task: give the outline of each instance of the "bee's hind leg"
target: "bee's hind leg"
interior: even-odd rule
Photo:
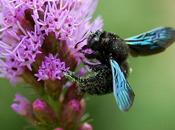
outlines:
[[[75,73],[71,71],[69,71],[65,73],[64,76],[70,80],[74,82],[78,82],[79,81],[79,77],[75,75]]]
[[[126,78],[128,77],[128,76],[132,71],[132,70],[129,65],[127,61],[125,61],[121,64],[121,68]]]

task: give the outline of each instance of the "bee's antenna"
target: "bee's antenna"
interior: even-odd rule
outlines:
[[[88,38],[86,36],[85,38],[76,43],[74,48],[77,49],[79,44]]]
[[[91,35],[92,33],[92,31],[90,29],[86,31],[82,37],[83,39],[76,43],[74,48],[77,49],[79,44],[88,38],[89,37],[85,35],[89,32],[90,32]],[[84,36],[85,38],[83,38]],[[86,36],[87,37],[85,37],[85,36]]]

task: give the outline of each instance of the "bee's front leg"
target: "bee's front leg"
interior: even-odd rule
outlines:
[[[89,53],[82,52],[86,58],[84,59],[82,59],[82,61],[83,63],[91,68],[91,66],[95,66],[100,64],[96,59],[98,59],[97,57],[99,57],[99,53],[98,52],[94,52],[89,54]],[[92,61],[92,59],[95,59],[95,60],[96,61]]]
[[[87,59],[98,59],[99,55],[100,55],[99,52],[94,52],[90,53],[82,52]]]

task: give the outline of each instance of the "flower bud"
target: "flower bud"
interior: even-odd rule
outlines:
[[[64,101],[64,103],[66,103],[68,102],[72,99],[82,100],[80,99],[82,98],[84,94],[78,92],[77,88],[76,83],[73,83],[68,89],[65,96]]]
[[[81,108],[81,105],[79,100],[74,99],[72,100],[68,103],[68,105],[69,109],[75,112],[80,112]]]
[[[17,94],[16,95],[14,101],[14,102],[11,106],[12,109],[17,113],[22,116],[26,117],[29,121],[34,122],[35,120],[35,119],[32,112],[32,106],[29,100],[22,96],[23,95]]]
[[[33,110],[35,115],[41,122],[52,123],[56,122],[57,120],[55,112],[53,110],[49,104],[43,100],[41,99],[36,99],[33,103]]]
[[[22,96],[18,94],[16,94],[14,101],[15,101],[11,106],[12,109],[16,112],[22,116],[27,116],[30,112],[31,114],[32,107],[31,109],[31,105],[29,101],[29,100]]]
[[[65,130],[62,128],[56,128],[53,130]]]
[[[81,118],[84,112],[84,101],[80,101],[76,99],[74,99],[70,100],[67,104],[66,103],[62,109],[61,118],[61,122],[62,126],[66,127],[67,129],[71,129],[75,128],[76,125],[79,124]]]
[[[79,129],[80,130],[93,130],[92,126],[90,124],[86,123],[85,123],[81,125]]]

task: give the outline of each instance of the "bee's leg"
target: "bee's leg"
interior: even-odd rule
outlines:
[[[71,71],[69,71],[65,73],[64,76],[70,80],[74,82],[77,82],[81,79],[79,77],[75,75],[76,74]]]
[[[86,59],[84,60],[83,61],[84,65],[86,65],[90,68],[91,68],[100,64],[99,62],[93,62]]]
[[[95,58],[99,57],[99,52],[93,52],[89,54],[89,53],[82,52],[87,59],[97,59]]]
[[[129,65],[127,61],[124,61],[121,65],[122,72],[123,72],[126,78],[127,78],[130,72],[131,72],[131,67],[130,69]]]
[[[84,92],[89,94],[92,95],[103,95],[109,93],[113,92],[112,91],[112,78],[111,69],[108,68],[108,67],[101,64],[102,65],[98,65],[93,67],[93,71],[90,71],[92,72],[87,75],[88,76],[82,77],[80,79],[79,88],[80,92]]]
[[[91,53],[91,54],[83,52],[82,52],[86,58],[82,59],[82,61],[84,64],[85,65],[86,65],[91,68],[94,66],[101,64],[97,61],[93,61],[90,59],[96,59],[96,58],[99,54],[95,52]]]
[[[66,73],[65,72],[65,77],[71,80],[72,81],[77,83],[78,88],[77,88],[80,93],[86,93],[93,94],[93,92],[95,88],[95,86],[94,86],[96,81],[95,74],[96,76],[95,72],[90,72],[87,76],[79,77],[75,75],[76,74],[70,71]]]
[[[68,72],[64,74],[66,78],[70,79],[71,81],[76,82],[80,84],[84,84],[85,83],[90,81],[88,80],[93,80],[94,75],[96,75],[96,72],[92,71],[89,73],[88,74],[88,75],[82,77],[76,76],[74,72],[70,71],[68,71]]]
[[[111,69],[108,68],[108,67],[101,64],[101,65],[96,66],[92,69],[95,69],[89,73],[88,74],[88,75],[82,77],[78,77],[72,72],[68,72],[65,76],[71,80],[77,83],[77,88],[80,93],[87,93],[91,95],[103,95],[109,93],[111,93],[113,91],[112,86],[112,80]]]

